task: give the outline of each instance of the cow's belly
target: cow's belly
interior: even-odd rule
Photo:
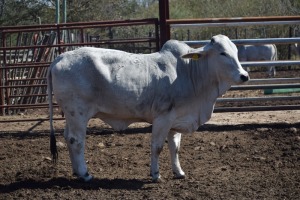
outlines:
[[[98,117],[106,123],[110,125],[113,129],[118,131],[127,129],[130,124],[137,122],[144,122],[153,123],[151,122],[153,121],[142,118],[117,118],[116,116],[112,117],[110,117],[104,114],[99,113],[94,117]],[[182,133],[191,133],[195,132],[198,128],[199,127],[199,123],[197,119],[195,117],[187,116],[188,117],[181,118],[174,121],[171,128],[173,130]]]
[[[129,120],[111,119],[103,118],[105,119],[101,119],[106,123],[109,124],[114,130],[119,131],[127,129],[130,124],[134,122],[134,121]]]
[[[198,119],[194,116],[189,115],[175,120],[171,128],[173,130],[182,133],[191,133],[195,132],[198,128],[199,127],[199,123]]]
[[[93,117],[96,117],[100,119],[111,126],[114,130],[119,131],[127,129],[130,124],[137,122],[149,122],[149,121],[141,117],[133,116],[129,115],[125,116],[117,115],[111,115],[103,113],[98,113]]]

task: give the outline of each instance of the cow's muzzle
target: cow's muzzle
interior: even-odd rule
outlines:
[[[243,75],[243,73],[240,77],[240,79],[244,82],[248,81],[250,79],[249,76],[250,75]]]

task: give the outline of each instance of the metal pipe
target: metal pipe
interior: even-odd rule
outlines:
[[[267,79],[250,79],[248,82],[244,83],[245,85],[258,84],[275,84],[292,83],[298,83],[300,82],[300,78],[269,78]]]
[[[221,23],[215,23],[191,24],[170,24],[171,28],[182,28],[182,27],[186,28],[190,28],[209,27],[218,27],[222,26],[223,27],[242,26],[246,26],[261,25],[281,25],[300,24],[300,21],[271,21],[269,22],[231,22],[225,23],[227,22]]]
[[[25,119],[9,120],[0,120],[0,123],[6,123],[21,122],[27,122],[38,121],[42,122],[47,121],[50,119],[48,118],[43,119],[39,118],[40,119]],[[65,120],[65,118],[53,118],[53,120]]]
[[[239,107],[215,107],[213,112],[215,113],[228,112],[247,112],[264,111],[273,111],[290,110],[300,110],[300,105],[277,105],[275,106],[257,106]]]
[[[138,38],[136,39],[128,39],[106,40],[101,40],[98,42],[87,42],[77,43],[65,44],[43,45],[39,45],[38,48],[55,47],[74,46],[94,45],[101,45],[112,44],[116,44],[135,43],[154,42],[158,39],[154,38]],[[32,48],[35,46],[20,46],[18,47],[12,47],[0,48],[0,52],[2,50],[6,50],[25,49]],[[84,40],[83,34],[82,32],[82,38],[80,39]]]
[[[300,65],[300,60],[294,60],[290,61],[286,60],[278,60],[276,61],[262,61],[240,62],[243,67],[250,67],[267,66],[283,66],[296,65]]]
[[[87,28],[98,27],[119,26],[129,26],[153,24],[158,23],[158,19],[156,18],[147,18],[149,19],[130,20],[126,20],[106,21],[102,21],[82,22],[77,22],[61,24],[52,24],[32,25],[11,26],[4,26],[0,27],[1,32],[14,32],[18,31],[23,32],[35,31],[36,29],[51,30],[56,29],[57,26],[61,26],[62,29],[73,28],[71,29],[80,28]]]
[[[58,0],[55,1],[56,10],[55,19],[55,23],[58,24],[60,23],[60,1]]]
[[[237,45],[252,44],[260,45],[261,44],[287,44],[296,43],[300,42],[300,37],[296,37],[294,38],[273,38],[255,39],[232,39],[231,41]],[[199,41],[182,41],[191,46],[200,46],[208,44],[211,41],[209,40],[203,40]]]
[[[67,7],[66,0],[63,0],[63,23],[66,23],[67,21]]]
[[[249,90],[266,89],[277,89],[294,88],[300,88],[300,84],[298,83],[296,84],[274,84],[258,85],[245,85],[233,86],[229,89],[232,90]]]
[[[221,23],[228,23],[247,22],[260,22],[285,21],[300,21],[300,16],[271,16],[267,17],[243,17],[223,18],[212,18],[192,19],[169,19],[167,20],[167,24],[171,25],[176,24],[197,24]]]
[[[266,101],[283,100],[300,100],[300,96],[273,96],[269,97],[251,97],[235,98],[219,98],[218,97],[217,102],[221,103],[228,102],[239,102],[256,101]]]

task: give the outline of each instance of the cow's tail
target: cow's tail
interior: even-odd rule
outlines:
[[[47,77],[47,91],[48,95],[49,111],[50,132],[50,149],[52,156],[53,162],[55,163],[58,157],[58,153],[56,144],[56,140],[53,125],[53,111],[52,94],[53,90],[52,79],[52,74],[51,72],[52,66],[51,64],[48,70]]]

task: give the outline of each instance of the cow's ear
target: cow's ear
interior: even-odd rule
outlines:
[[[182,55],[182,58],[189,59],[198,60],[202,55],[199,53],[190,53]]]

